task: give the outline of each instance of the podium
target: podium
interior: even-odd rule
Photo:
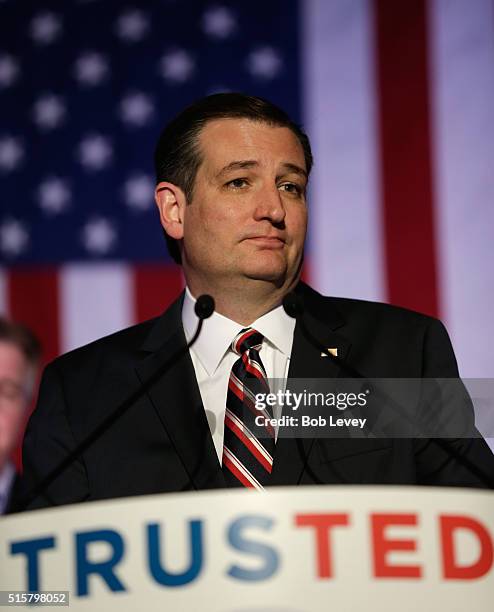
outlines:
[[[348,486],[320,486],[316,487],[273,488],[261,493],[249,490],[224,490],[157,495],[88,503],[31,512],[0,518],[0,588],[3,600],[11,593],[37,593],[50,593],[52,605],[56,593],[67,592],[70,612],[89,611],[124,612],[149,611],[280,612],[353,611],[460,611],[491,612],[494,608],[494,493],[484,491],[455,488]]]

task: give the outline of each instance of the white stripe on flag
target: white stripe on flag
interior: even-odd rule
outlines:
[[[494,361],[492,357],[492,344],[494,336],[494,275],[492,261],[494,234],[494,141],[492,134],[494,123],[494,2],[490,0],[476,0],[474,4],[461,0],[435,0],[430,5],[430,28],[434,139],[437,194],[441,291],[443,299],[442,310],[456,350],[462,377],[494,377]]]
[[[304,105],[305,125],[313,146],[315,162],[310,191],[310,239],[311,257],[310,276],[316,288],[324,293],[375,300],[385,300],[385,289],[378,181],[374,53],[372,22],[372,7],[367,0],[308,0],[304,5],[305,21],[303,29],[303,43]]]
[[[0,268],[0,315],[8,316],[8,306],[7,285],[7,274],[4,268]]]
[[[65,352],[133,324],[133,297],[132,272],[128,266],[116,264],[68,265],[62,269],[60,277],[61,323],[61,350]]]

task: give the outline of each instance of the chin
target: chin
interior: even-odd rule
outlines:
[[[242,263],[243,274],[249,279],[270,282],[282,287],[287,278],[288,270],[288,264],[284,257],[280,257],[278,252],[258,252],[252,257],[246,258]]]
[[[260,280],[275,283],[278,285],[282,285],[286,278],[286,267],[253,266],[246,270],[245,271],[245,276],[253,280]]]

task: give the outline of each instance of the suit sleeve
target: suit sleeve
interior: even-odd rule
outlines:
[[[20,499],[16,500],[16,505],[30,498],[33,490],[51,470],[55,468],[77,445],[68,421],[62,381],[55,361],[45,369],[42,379],[37,404],[28,424],[23,443],[23,474]],[[31,500],[26,509],[33,509],[85,501],[89,496],[88,480],[83,461],[79,458],[72,463],[42,494]]]
[[[475,487],[483,488],[488,486],[479,471],[483,473],[489,481],[494,482],[494,456],[486,442],[475,428],[473,406],[461,381],[451,381],[455,389],[454,398],[443,402],[442,410],[449,411],[448,418],[462,424],[462,437],[443,437],[435,439],[418,439],[414,442],[417,471],[418,484],[433,485]],[[432,319],[424,335],[423,354],[423,379],[459,379],[459,374],[456,360],[448,334],[440,321]],[[461,404],[461,413],[459,415],[456,407]],[[457,395],[462,392],[462,399]],[[457,425],[456,430],[461,430]]]

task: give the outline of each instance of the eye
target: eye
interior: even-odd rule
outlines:
[[[247,179],[243,178],[236,178],[226,183],[226,186],[235,189],[241,189],[248,185],[248,183]]]
[[[288,182],[280,185],[279,188],[288,193],[300,196],[304,194],[304,189],[299,185],[295,183]]]

